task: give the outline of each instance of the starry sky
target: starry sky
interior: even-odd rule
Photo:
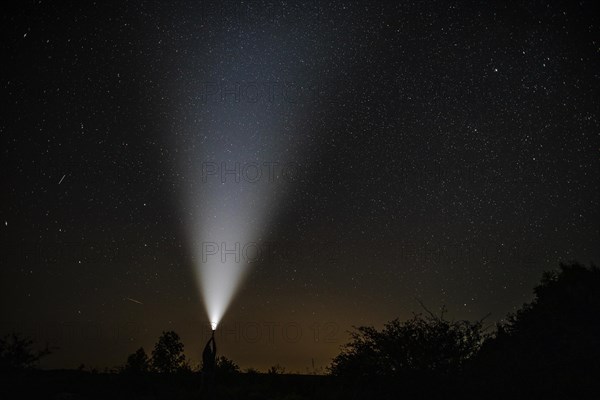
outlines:
[[[192,363],[197,363],[210,331],[199,279],[203,244],[222,240],[216,231],[226,229],[233,244],[260,246],[260,255],[238,262],[245,272],[217,332],[218,350],[244,367],[264,369],[279,362],[289,371],[320,372],[338,352],[352,325],[375,325],[420,311],[419,299],[432,309],[446,305],[452,318],[499,320],[528,300],[543,271],[556,268],[560,261],[599,262],[600,145],[598,115],[599,28],[590,1],[481,2],[345,2],[183,1],[169,2],[65,2],[27,1],[2,8],[2,104],[0,116],[2,166],[0,334],[15,330],[59,348],[41,364],[47,368],[114,367],[142,345],[149,352],[163,329],[179,332]]]

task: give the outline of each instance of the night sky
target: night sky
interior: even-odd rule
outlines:
[[[2,12],[2,99],[0,117],[2,164],[0,334],[15,330],[59,348],[41,364],[46,368],[114,367],[142,345],[149,353],[162,330],[178,331],[195,365],[210,331],[202,287],[203,245],[228,239],[228,249],[261,248],[250,264],[244,254],[236,265],[245,272],[217,331],[218,351],[243,367],[263,369],[278,363],[295,372],[320,371],[338,353],[352,325],[380,325],[396,317],[404,319],[421,310],[419,300],[433,310],[446,305],[452,318],[499,320],[532,298],[532,289],[545,270],[557,268],[560,261],[600,262],[600,148],[598,115],[599,27],[590,1],[516,2],[364,2],[237,2],[207,1],[98,3],[27,1]]]

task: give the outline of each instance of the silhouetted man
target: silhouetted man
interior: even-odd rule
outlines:
[[[214,329],[211,336],[204,349],[202,356],[202,387],[204,395],[208,398],[215,398],[215,381],[216,359],[216,344],[214,336],[216,334]]]

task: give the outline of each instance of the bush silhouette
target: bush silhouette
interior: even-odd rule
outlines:
[[[217,374],[225,375],[236,374],[240,372],[239,366],[233,361],[224,356],[219,356],[216,361],[216,370]]]
[[[442,374],[460,370],[465,362],[476,353],[483,339],[482,322],[456,321],[449,321],[444,318],[444,309],[439,316],[427,311],[427,315],[417,314],[405,322],[396,319],[385,324],[383,329],[379,331],[372,327],[358,327],[351,335],[351,340],[334,360],[329,368],[332,375],[346,377],[359,377],[380,376],[395,377],[418,373],[431,373]]]
[[[277,375],[284,374],[286,371],[285,367],[284,367],[279,364],[275,364],[268,369],[267,373],[271,375]]]

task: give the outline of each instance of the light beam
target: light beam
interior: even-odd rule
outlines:
[[[290,182],[284,171],[289,164],[299,165],[297,160],[303,156],[298,125],[308,116],[305,99],[296,92],[303,82],[302,74],[289,68],[282,72],[278,69],[280,65],[297,65],[286,59],[278,59],[285,55],[285,41],[274,40],[272,36],[255,35],[250,55],[247,51],[231,53],[232,43],[224,43],[219,47],[227,53],[213,55],[215,64],[211,66],[202,65],[202,74],[189,89],[192,109],[185,111],[182,118],[188,124],[176,139],[185,188],[184,194],[189,243],[194,259],[194,271],[212,329],[218,326],[254,260],[249,260],[243,249],[251,243],[260,246],[278,209],[277,204]],[[266,61],[261,64],[255,60]]]

